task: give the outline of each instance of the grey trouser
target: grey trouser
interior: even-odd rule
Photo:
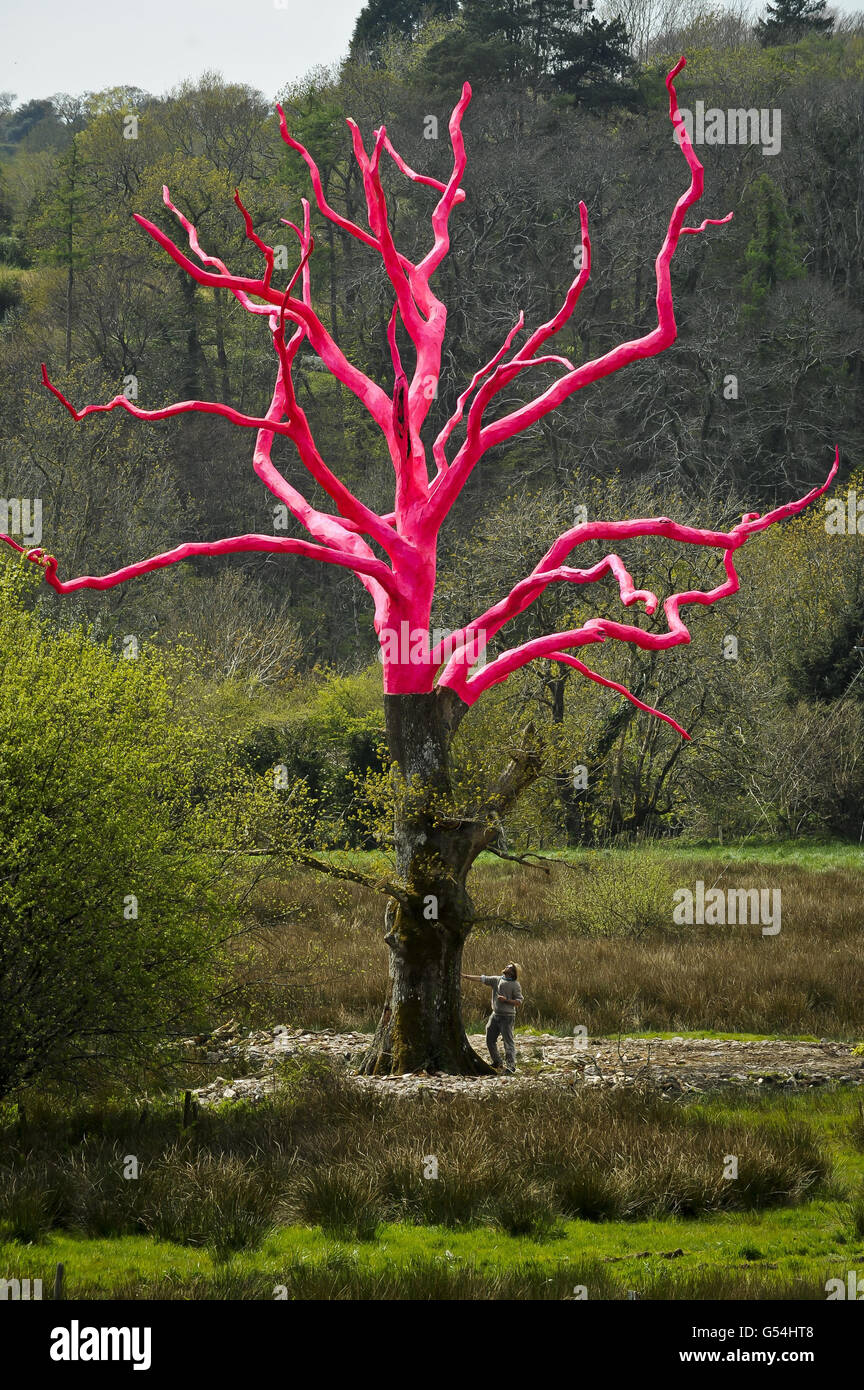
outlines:
[[[516,1054],[514,1033],[515,1015],[505,1015],[493,1012],[488,1021],[485,1034],[487,1046],[493,1064],[500,1065],[501,1061],[498,1049],[498,1041],[499,1035],[503,1042],[506,1062],[509,1067],[515,1068]]]

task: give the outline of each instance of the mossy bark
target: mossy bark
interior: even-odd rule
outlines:
[[[388,743],[399,775],[395,829],[397,870],[405,891],[403,901],[389,903],[385,918],[385,939],[390,951],[388,994],[375,1036],[360,1069],[367,1074],[399,1074],[420,1071],[475,1075],[488,1074],[492,1069],[470,1048],[462,1022],[460,976],[463,947],[470,930],[472,909],[465,882],[476,851],[477,826],[454,817],[451,796],[449,743],[464,707],[451,692],[385,696]]]

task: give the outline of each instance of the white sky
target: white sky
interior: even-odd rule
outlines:
[[[62,91],[77,94],[121,85],[136,86],[159,96],[186,78],[195,78],[208,69],[218,70],[226,80],[250,84],[271,100],[284,85],[317,65],[334,63],[346,53],[356,19],[365,5],[362,0],[0,0],[0,91],[15,92],[18,104]]]
[[[159,96],[187,78],[196,78],[209,68],[221,72],[225,79],[252,85],[271,100],[284,85],[317,65],[334,63],[344,55],[364,0],[0,0],[0,91],[15,92],[18,103],[63,92],[75,94],[121,85],[136,86]],[[842,0],[838,8],[847,11],[864,11],[864,0]]]

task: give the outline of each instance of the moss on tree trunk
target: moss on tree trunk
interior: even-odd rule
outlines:
[[[449,742],[462,711],[461,702],[445,691],[440,693],[385,696],[388,742],[398,775],[395,841],[398,875],[405,888],[405,900],[387,905],[384,936],[390,952],[388,993],[376,1033],[361,1068],[368,1074],[399,1074],[418,1070],[480,1075],[492,1070],[469,1046],[462,1021],[460,976],[463,946],[471,927],[472,909],[465,882],[476,851],[476,827],[452,816]]]

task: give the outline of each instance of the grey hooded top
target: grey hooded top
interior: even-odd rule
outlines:
[[[516,1015],[516,1007],[512,1000],[522,1001],[523,997],[521,987],[518,982],[503,975],[497,976],[482,975],[480,980],[492,989],[492,1007],[494,1012],[500,1015],[511,1017]]]

